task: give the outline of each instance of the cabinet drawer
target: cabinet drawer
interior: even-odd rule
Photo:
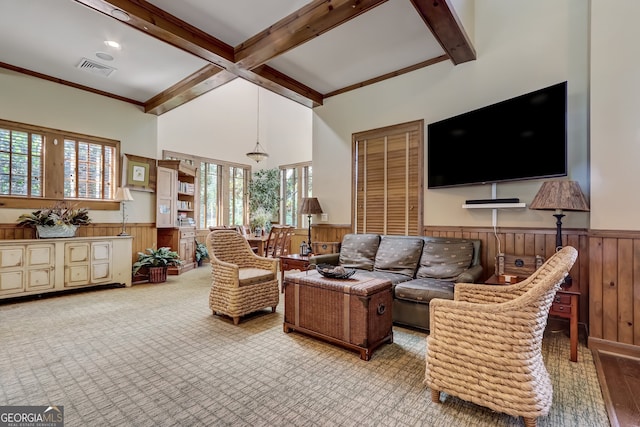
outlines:
[[[196,231],[191,229],[187,230],[182,230],[181,228],[180,233],[180,239],[191,238],[195,238],[196,234]]]
[[[564,295],[556,294],[553,301],[553,304],[556,304],[571,305],[571,296],[569,295]]]
[[[570,304],[565,304],[553,303],[551,307],[550,314],[555,315],[562,315],[569,316],[571,313],[571,308],[572,308]]]
[[[313,254],[320,255],[322,254],[339,253],[340,249],[340,242],[312,242],[312,248]]]

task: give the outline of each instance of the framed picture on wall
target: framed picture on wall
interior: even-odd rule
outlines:
[[[132,190],[140,191],[155,192],[156,186],[156,160],[150,158],[128,154],[123,154],[123,159],[122,166],[123,176],[122,185]]]

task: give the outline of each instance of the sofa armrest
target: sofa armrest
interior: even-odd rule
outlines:
[[[464,283],[475,283],[479,280],[482,275],[483,269],[482,265],[475,265],[466,270],[456,277],[454,281]]]
[[[316,255],[309,258],[309,264],[312,265],[324,264],[339,265],[339,253],[332,253],[326,254]]]

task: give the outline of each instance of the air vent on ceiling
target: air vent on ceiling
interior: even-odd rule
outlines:
[[[99,63],[86,58],[82,58],[81,62],[78,64],[77,68],[99,75],[106,77],[110,76],[116,69]]]

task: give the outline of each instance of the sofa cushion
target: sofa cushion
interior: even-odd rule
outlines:
[[[394,289],[394,297],[398,299],[420,303],[428,304],[433,298],[454,299],[454,282],[429,278],[420,278],[397,284]]]
[[[420,261],[420,265],[416,277],[424,278],[452,279],[466,270],[470,266],[473,255],[473,243],[470,241],[455,241],[433,242],[426,241],[424,247]]]
[[[381,241],[375,259],[374,270],[402,274],[410,277],[414,277],[422,251],[424,240],[419,237],[393,236],[386,236]]]
[[[343,237],[340,252],[339,261],[340,265],[350,268],[355,268],[373,271],[374,262],[380,241],[380,236],[377,234],[348,234]]]
[[[367,277],[388,280],[394,287],[398,283],[407,281],[413,278],[405,275],[387,271],[377,271],[366,271],[358,272],[359,277]]]

